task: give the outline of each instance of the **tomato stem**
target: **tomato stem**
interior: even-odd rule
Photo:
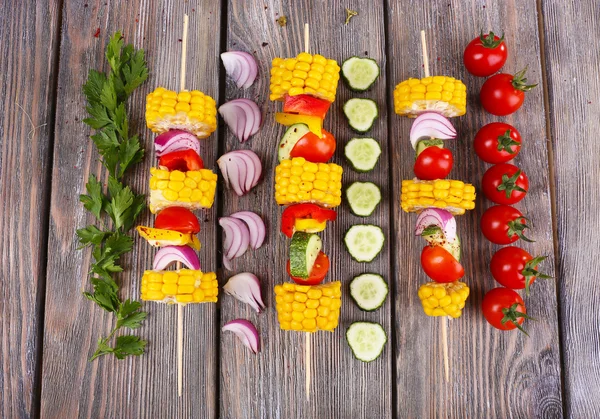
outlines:
[[[527,65],[525,68],[517,73],[513,76],[512,84],[514,88],[523,91],[523,92],[528,91],[532,89],[538,85],[539,84],[528,85],[527,82],[527,78],[525,78],[525,74],[528,68]]]
[[[512,322],[514,326],[518,328],[522,332],[529,337],[528,333],[521,326],[518,321],[519,318],[522,318],[536,321],[526,314],[521,312],[517,311],[517,308],[522,304],[518,303],[514,303],[513,305],[507,308],[503,308],[501,312],[505,315],[501,321],[503,325],[508,322]]]
[[[534,258],[525,264],[525,266],[521,272],[521,273],[525,278],[525,286],[526,294],[529,295],[529,291],[531,283],[537,278],[542,279],[551,279],[552,277],[548,275],[541,273],[537,270],[537,265],[543,261],[548,257],[546,256],[540,256],[535,258]]]
[[[514,175],[510,177],[506,174],[503,175],[501,184],[497,188],[498,191],[505,191],[506,195],[506,199],[510,199],[511,195],[513,191],[528,192],[525,189],[517,185],[516,182],[520,175],[523,172],[519,169]]]
[[[504,134],[497,137],[498,142],[497,151],[505,151],[511,154],[516,154],[517,151],[512,149],[512,146],[521,144],[519,142],[514,140],[510,135],[512,130],[508,129]]]
[[[528,219],[525,217],[519,217],[511,221],[507,222],[508,230],[507,234],[509,238],[516,234],[519,238],[523,240],[532,243],[536,241],[528,238],[524,235],[524,230],[531,227],[527,223]],[[524,223],[521,221],[527,221]]]
[[[497,48],[504,40],[504,34],[497,40],[496,41],[494,32],[490,31],[489,34],[485,34],[481,30],[480,39],[483,47],[493,49]]]

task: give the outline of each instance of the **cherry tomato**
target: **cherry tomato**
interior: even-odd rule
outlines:
[[[453,164],[453,156],[450,150],[434,146],[425,148],[417,157],[414,167],[414,172],[417,178],[424,180],[433,180],[445,178],[451,171]]]
[[[520,211],[512,207],[505,205],[499,205],[488,208],[481,217],[480,225],[483,235],[491,242],[497,244],[504,245],[513,243],[520,238],[528,242],[534,242],[524,236],[524,230],[531,227],[527,224],[527,220]]]
[[[336,148],[336,141],[332,134],[322,129],[322,136],[320,139],[316,134],[309,132],[302,137],[294,146],[290,153],[290,157],[302,157],[311,162],[318,163],[326,163],[333,155]]]
[[[507,288],[498,287],[493,289],[485,294],[482,303],[483,314],[490,325],[500,330],[512,330],[516,328],[527,334],[521,326],[526,318],[530,318],[526,313],[526,308],[523,300],[518,293]]]
[[[161,156],[159,159],[159,166],[165,166],[169,171],[177,170],[185,172],[186,171],[196,171],[204,168],[202,160],[195,150],[189,149],[172,152]]]
[[[320,252],[316,259],[315,263],[311,271],[309,278],[306,279],[292,276],[290,272],[290,262],[288,259],[286,268],[288,274],[294,282],[300,285],[317,285],[321,283],[325,277],[329,269],[330,264],[328,256],[322,252]]]
[[[529,253],[518,247],[510,246],[499,249],[493,256],[490,263],[490,270],[495,280],[505,287],[513,289],[526,289],[527,294],[529,294],[529,288],[537,278],[548,279],[549,276],[537,271],[537,265],[547,258],[545,256],[533,258]]]
[[[518,131],[512,126],[508,124],[500,122],[493,122],[482,127],[477,133],[474,140],[474,149],[479,158],[485,162],[493,164],[504,163],[516,157],[520,151],[521,147],[521,137]]]
[[[463,56],[463,61],[467,71],[473,75],[480,77],[487,77],[497,72],[505,63],[507,59],[507,48],[504,42],[504,35],[501,37],[495,36],[493,32],[485,35],[482,32],[480,36],[472,40],[465,49]]]
[[[527,69],[525,69],[514,75],[503,73],[497,74],[486,80],[481,89],[480,94],[480,98],[482,105],[486,111],[494,115],[501,116],[512,114],[521,107],[525,97],[525,92],[530,90],[538,85],[527,85],[527,80],[524,76]]]
[[[484,174],[482,180],[482,188],[485,196],[493,202],[499,204],[511,205],[520,201],[525,197],[529,188],[528,178],[524,172],[516,166],[506,163],[491,166]]]
[[[421,264],[426,274],[435,281],[441,283],[447,283],[456,281],[464,276],[464,270],[462,266],[447,250],[440,246],[426,246],[421,253]]]
[[[166,208],[160,211],[156,217],[154,224],[154,227],[160,229],[172,230],[187,234],[189,233],[196,234],[200,231],[200,225],[196,216],[189,210],[187,208],[174,206]]]

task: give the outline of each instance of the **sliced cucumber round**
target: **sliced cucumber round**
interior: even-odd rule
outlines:
[[[379,226],[371,225],[353,225],[346,233],[344,239],[346,247],[351,256],[358,262],[370,262],[375,259],[382,249],[385,241],[385,237],[382,230]]]
[[[350,294],[352,298],[361,310],[366,311],[373,311],[382,306],[388,294],[388,285],[380,274],[365,273],[355,277],[350,284]]]
[[[350,127],[355,131],[359,133],[366,133],[371,129],[378,115],[378,107],[375,101],[370,99],[356,98],[352,98],[345,103],[343,107],[344,113],[348,120]]]
[[[305,124],[298,123],[290,126],[286,131],[279,144],[278,150],[278,154],[279,162],[286,159],[291,159],[290,155],[292,150],[300,139],[306,134],[310,132],[309,127]]]
[[[357,92],[362,92],[368,90],[375,82],[379,76],[380,72],[380,68],[375,60],[370,58],[361,58],[356,56],[352,56],[344,61],[341,67],[341,73],[344,80],[350,89]]]
[[[371,182],[353,182],[346,190],[346,198],[349,204],[352,213],[358,216],[366,217],[371,215],[381,201],[381,192],[378,186]]]
[[[346,332],[346,337],[349,345],[352,350],[355,357],[359,360],[365,362],[370,362],[376,359],[380,356],[387,341],[387,335],[384,329],[379,323],[371,322],[355,322],[350,325]]]
[[[356,172],[368,172],[374,169],[382,152],[380,144],[375,139],[366,137],[368,138],[353,138],[345,145],[345,156]]]

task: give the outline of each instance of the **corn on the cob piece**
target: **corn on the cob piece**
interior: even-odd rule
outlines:
[[[429,207],[433,207],[445,209],[454,215],[463,215],[465,211],[474,209],[476,196],[474,186],[457,180],[440,179],[432,181],[427,181],[415,179],[411,180],[403,180],[401,194],[401,206],[404,211],[409,212],[416,212]]]
[[[343,171],[341,166],[331,163],[317,163],[309,162],[301,157],[296,157],[290,160],[283,160],[275,169],[275,200],[280,205],[288,205],[298,203],[315,203],[328,208],[337,207],[341,202],[341,179]]]
[[[170,171],[154,167],[150,169],[151,176],[150,181],[150,211],[154,213],[171,206],[179,206],[194,210],[212,207],[214,199],[217,181],[217,175],[207,169],[202,169],[198,171],[191,171],[183,172],[176,170]]]
[[[459,80],[452,77],[444,76],[433,76],[420,79],[410,78],[398,84],[394,91],[394,98],[395,112],[400,115],[412,117],[416,117],[421,113],[429,111],[434,111],[448,117],[460,116],[466,114],[466,86]]]
[[[450,283],[443,283],[431,282],[424,284],[419,288],[418,295],[421,301],[425,314],[429,316],[444,316],[448,315],[454,318],[460,317],[470,291],[468,286],[462,282],[457,281]]]
[[[278,57],[273,59],[272,63],[270,83],[270,100],[274,101],[283,99],[286,94],[292,96],[303,94],[308,94],[326,100],[330,102],[334,102],[339,78],[340,67],[335,60],[326,58],[318,54],[312,55],[302,51],[297,57],[284,59]]]
[[[216,115],[217,111],[214,99],[197,90],[177,92],[158,87],[146,97],[146,120],[148,128],[157,133],[162,133],[172,129],[181,129],[192,133],[199,138],[206,138],[215,131],[217,122]]]
[[[147,301],[155,301],[165,303],[176,303],[181,304],[211,302],[217,302],[218,296],[218,283],[215,272],[204,273],[199,270],[180,269],[176,271],[153,271],[149,270],[144,272],[141,283],[141,299]]]
[[[341,303],[341,282],[336,281],[315,286],[286,283],[274,286],[276,298],[276,309],[278,313],[278,319],[282,330],[292,330],[308,332],[315,332],[319,330],[333,331],[338,325]]]

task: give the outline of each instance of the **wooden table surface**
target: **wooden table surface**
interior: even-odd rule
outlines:
[[[595,1],[528,0],[492,2],[478,0],[414,1],[373,0],[273,1],[64,0],[22,1],[2,0],[0,80],[0,255],[1,259],[0,304],[0,416],[7,418],[141,417],[248,418],[364,418],[598,417],[600,410],[599,234],[600,133],[600,9]],[[189,13],[188,85],[214,97],[219,104],[242,95],[260,103],[265,125],[249,142],[241,146],[224,124],[203,144],[202,156],[210,169],[220,154],[233,149],[252,149],[261,157],[267,176],[254,192],[240,199],[220,185],[215,207],[207,212],[200,232],[202,265],[218,272],[221,286],[232,273],[221,268],[218,217],[242,209],[256,210],[266,219],[269,233],[264,247],[236,261],[235,272],[250,271],[260,276],[268,310],[260,316],[227,295],[217,303],[185,308],[185,388],[183,398],[176,397],[176,307],[145,304],[150,317],[136,333],[149,341],[146,354],[120,361],[108,356],[88,363],[98,337],[109,332],[113,318],[81,296],[88,284],[89,251],[79,251],[75,230],[92,221],[78,199],[90,174],[106,177],[82,119],[87,115],[81,87],[89,69],[106,69],[104,49],[110,34],[121,29],[127,41],[145,49],[151,76],[130,100],[129,113],[133,132],[140,132],[150,152],[153,136],[144,126],[144,96],[158,85],[177,89],[182,16]],[[462,318],[449,322],[451,381],[444,383],[439,319],[424,316],[417,295],[418,285],[426,281],[418,260],[422,242],[412,234],[416,216],[399,211],[399,181],[412,176],[413,151],[407,139],[411,121],[393,114],[392,88],[403,79],[422,75],[419,29],[427,30],[432,73],[458,76],[468,85],[468,113],[455,121],[460,138],[451,145],[455,159],[453,177],[474,183],[479,191],[482,174],[488,168],[473,153],[472,138],[479,128],[490,121],[505,121],[519,128],[525,143],[516,163],[529,174],[531,185],[527,198],[516,206],[533,221],[536,243],[518,243],[531,253],[550,256],[542,266],[554,279],[538,282],[526,305],[537,321],[527,323],[530,336],[493,330],[480,314],[483,294],[496,285],[487,266],[497,248],[482,237],[477,220],[490,204],[479,192],[476,210],[458,218],[467,281],[472,291]],[[288,243],[278,231],[280,211],[273,200],[273,172],[276,161],[275,146],[284,129],[272,120],[280,105],[268,101],[268,72],[273,56],[293,56],[303,48],[303,22],[311,23],[311,49],[340,61],[352,55],[367,55],[379,61],[382,76],[369,93],[353,94],[341,83],[326,125],[339,141],[334,161],[345,166],[344,184],[366,179],[379,183],[385,196],[376,213],[365,221],[382,226],[388,239],[380,256],[371,264],[354,263],[342,245],[343,232],[352,224],[362,222],[343,205],[336,220],[322,236],[333,264],[329,277],[344,283],[340,325],[334,334],[315,334],[313,398],[304,401],[303,334],[279,331],[271,287],[287,280],[284,268]],[[461,62],[463,47],[482,30],[505,31],[510,56],[504,70],[512,72],[528,66],[529,79],[540,85],[527,95],[523,108],[507,118],[495,118],[483,111],[476,96],[484,80],[468,75]],[[355,174],[343,159],[343,146],[353,135],[341,113],[341,104],[350,97],[370,97],[378,102],[381,113],[370,135],[382,142],[383,154],[374,173]],[[380,322],[390,337],[380,359],[367,365],[354,359],[343,334],[350,323],[361,319]],[[390,295],[380,311],[362,313],[348,297],[347,285],[354,275],[367,271],[381,273],[390,284]],[[255,55],[261,76],[250,89],[242,91],[226,78],[218,53],[227,50],[245,50]],[[155,251],[136,237],[135,249],[123,262],[128,269],[119,277],[123,298],[138,298],[141,273],[150,266]],[[251,319],[260,331],[264,350],[255,357],[230,334],[222,334],[219,326],[236,317]],[[150,153],[125,180],[137,191],[147,192],[148,170],[153,160]],[[345,7],[360,13],[344,26]],[[282,29],[275,20],[285,14],[288,24]],[[149,223],[152,215],[145,211],[140,222]]]

